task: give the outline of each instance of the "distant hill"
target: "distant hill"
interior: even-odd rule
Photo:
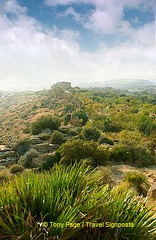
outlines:
[[[77,86],[81,87],[86,88],[93,88],[98,87],[96,88],[102,87],[100,88],[107,87],[120,88],[125,89],[138,88],[143,87],[147,87],[156,86],[156,84],[153,82],[148,80],[136,79],[112,79],[110,80],[99,82],[82,83],[81,83]]]

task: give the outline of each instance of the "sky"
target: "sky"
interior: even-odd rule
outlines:
[[[86,83],[118,79],[129,79],[134,78],[152,80],[156,78],[155,18],[155,0],[0,0],[0,90],[11,91],[36,90],[49,89],[53,83],[61,81],[67,81],[71,82],[73,86],[86,82]]]

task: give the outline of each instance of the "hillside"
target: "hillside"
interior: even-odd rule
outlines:
[[[74,240],[70,235],[73,229],[74,239],[89,240],[94,233],[93,239],[97,239],[97,230],[100,231],[100,240],[102,236],[108,236],[107,240],[114,239],[114,228],[112,224],[132,224],[131,229],[122,227],[118,233],[118,239],[123,239],[131,236],[131,232],[140,239],[145,240],[149,238],[154,240],[155,234],[155,210],[154,205],[156,198],[156,139],[155,135],[156,127],[156,97],[153,88],[143,91],[131,91],[119,89],[106,88],[87,90],[72,87],[64,88],[64,81],[61,86],[58,84],[50,89],[36,92],[8,93],[0,99],[0,121],[1,125],[0,142],[0,202],[1,210],[0,227],[2,239],[10,239],[10,236],[18,238],[22,236],[27,239],[33,234],[34,239],[37,236],[42,240],[47,230],[47,239],[56,239],[56,235],[61,238]],[[48,225],[42,226],[43,222],[47,223],[62,224],[63,228]],[[102,224],[101,230],[98,225],[96,229],[92,229],[92,224]],[[105,222],[110,222],[110,228],[104,227]],[[41,222],[41,229],[37,224]],[[148,219],[145,223],[144,216]],[[129,209],[128,213],[123,209]],[[8,233],[8,227],[12,226]]]

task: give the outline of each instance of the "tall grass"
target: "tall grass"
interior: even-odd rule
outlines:
[[[75,240],[73,239],[86,240],[96,239],[103,240],[123,240],[121,239],[140,240],[155,239],[155,226],[156,222],[152,216],[151,212],[140,197],[136,197],[132,191],[128,191],[122,192],[116,188],[111,190],[108,185],[99,186],[98,180],[93,184],[88,183],[92,173],[89,168],[81,164],[67,167],[56,165],[50,172],[36,173],[31,172],[18,176],[9,182],[3,184],[0,190],[0,239],[19,239],[26,240],[30,239],[35,240],[50,239]],[[122,223],[134,222],[134,228],[110,228],[106,227],[100,228],[94,228],[83,226],[73,228],[65,225],[66,222],[74,223],[93,222],[124,222]],[[57,227],[43,225],[42,222],[47,222],[64,223],[63,228]]]

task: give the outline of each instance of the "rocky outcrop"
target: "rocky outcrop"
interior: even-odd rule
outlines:
[[[11,150],[8,146],[4,145],[0,145],[0,165],[4,165],[11,164],[15,162],[16,162],[15,152]]]
[[[30,136],[30,138],[32,145],[41,144],[42,142],[42,140],[37,136]]]
[[[60,145],[54,144],[44,143],[40,143],[42,144],[37,144],[32,147],[38,152],[42,154],[47,153],[51,153],[55,151]]]
[[[148,197],[149,195],[152,199],[156,200],[156,185],[155,185],[151,187],[148,193]]]

